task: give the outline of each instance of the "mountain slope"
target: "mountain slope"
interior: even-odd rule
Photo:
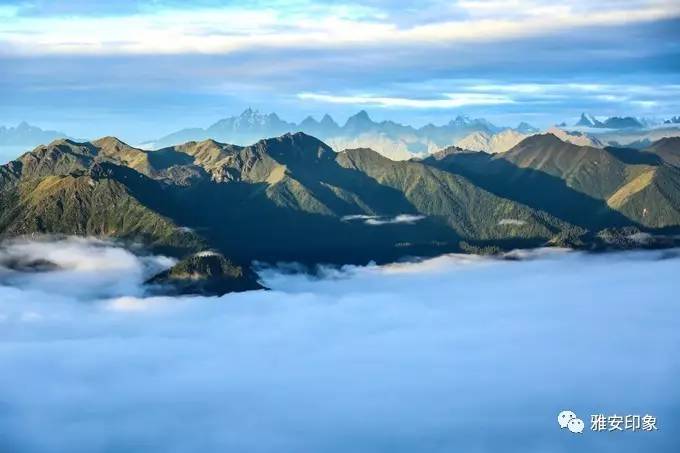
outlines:
[[[452,154],[442,159],[428,159],[424,163],[468,177],[476,184],[496,193],[548,212],[557,217],[591,230],[615,226],[636,225],[651,228],[661,228],[680,225],[677,201],[675,197],[677,182],[680,178],[678,170],[665,164],[655,155],[630,149],[610,148],[603,149],[576,145],[564,142],[550,133],[527,138],[510,151],[498,156],[490,156],[483,153],[471,154]]]
[[[643,164],[639,166],[629,165],[620,159],[610,150],[584,146],[578,146],[561,140],[552,134],[531,136],[503,155],[503,159],[521,168],[528,168],[546,173],[565,180],[568,186],[576,190],[596,198],[605,199],[618,189],[622,184],[635,177],[647,168]]]
[[[180,257],[206,248],[206,241],[190,229],[181,226],[163,213],[169,211],[170,185],[176,183],[165,176],[158,174],[153,166],[139,163],[153,163],[155,158],[146,159],[144,152],[130,147],[116,140],[108,138],[90,143],[79,143],[62,140],[43,146],[0,168],[0,239],[37,234],[78,235],[118,238],[128,243],[141,243],[155,251]],[[254,288],[252,274],[247,268],[237,266],[243,277],[241,283],[232,279],[218,287],[239,290],[245,287]],[[148,171],[156,180],[139,172]],[[131,168],[119,163],[128,163]]]
[[[510,239],[519,237],[536,238],[550,238],[562,228],[568,228],[566,224],[539,212],[535,212],[513,201],[501,198],[477,187],[464,178],[443,172],[416,162],[393,162],[369,150],[348,150],[339,154],[338,161],[343,167],[359,170],[384,185],[395,189],[404,194],[406,198],[420,213],[441,218],[462,237],[472,240]],[[508,223],[507,219],[516,221]]]
[[[54,175],[22,181],[11,190],[2,194],[4,208],[0,214],[0,237],[10,237],[38,233],[49,234],[88,235],[114,237],[130,241],[139,241],[155,249],[180,253],[184,250],[200,249],[202,241],[193,235],[184,231],[162,216],[140,203],[122,183],[101,174],[101,167],[95,166],[88,172],[73,173],[68,175]]]
[[[529,137],[506,153],[494,155],[451,148],[421,161],[393,161],[370,149],[351,149],[338,153],[318,139],[300,132],[260,141],[250,146],[227,145],[213,140],[186,143],[154,151],[139,150],[109,136],[86,144],[63,139],[41,147],[0,168],[0,237],[40,233],[95,235],[137,241],[182,259],[208,248],[223,255],[229,266],[187,262],[201,272],[227,268],[226,274],[250,278],[247,264],[253,261],[295,261],[310,264],[325,262],[342,263],[389,262],[410,255],[423,256],[463,250],[495,250],[551,244],[586,244],[599,229],[614,227],[672,228],[680,225],[678,210],[678,171],[653,154],[624,149],[579,147],[549,134]],[[208,276],[208,286],[185,282],[186,288],[221,287]],[[242,268],[242,274],[231,274],[231,263]]]
[[[665,137],[655,142],[643,150],[646,152],[652,153],[658,156],[664,161],[669,164],[676,167],[680,167],[680,137]]]
[[[622,187],[607,200],[608,204],[631,219],[639,219],[640,223],[653,228],[660,228],[677,227],[680,216],[680,173],[674,169],[666,166],[661,166],[640,175]]]

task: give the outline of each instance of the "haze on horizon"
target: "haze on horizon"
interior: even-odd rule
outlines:
[[[351,2],[342,1],[270,0],[247,2],[205,0],[190,2],[170,1],[77,1],[11,0],[0,3],[0,96],[3,100],[0,124],[14,125],[24,120],[44,128],[61,130],[75,137],[119,136],[131,142],[146,140],[186,127],[204,127],[221,118],[234,115],[250,106],[295,121],[328,113],[339,121],[364,108],[377,120],[390,119],[418,126],[428,122],[443,123],[460,114],[483,117],[503,125],[526,121],[540,127],[575,119],[583,111],[602,116],[627,115],[662,118],[680,114],[680,48],[680,3],[670,0],[643,0],[592,2],[577,0],[557,4],[542,0],[383,1]]]

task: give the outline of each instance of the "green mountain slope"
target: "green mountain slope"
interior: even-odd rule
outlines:
[[[633,179],[650,168],[646,165],[630,165],[615,156],[610,150],[576,145],[563,141],[551,134],[528,137],[501,157],[521,169],[526,168],[540,171],[559,178],[565,181],[568,187],[598,199],[605,199],[616,191],[623,184]]]
[[[680,172],[653,154],[630,149],[609,148],[603,149],[574,145],[561,140],[551,134],[530,136],[508,152],[493,156],[482,153],[456,153],[428,158],[426,164],[468,177],[476,184],[493,192],[521,202],[589,230],[597,230],[610,227],[636,226],[650,228],[660,228],[680,225],[674,187],[680,179]]]
[[[169,251],[175,254],[190,250],[200,249],[202,245],[201,239],[179,228],[169,220],[143,205],[131,195],[123,184],[113,179],[96,176],[94,172],[84,173],[80,172],[67,175],[56,175],[22,181],[13,189],[2,194],[4,208],[0,214],[0,237],[9,237],[36,233],[103,236],[141,242],[161,251]]]
[[[369,176],[382,185],[393,188],[403,194],[417,212],[438,218],[445,222],[462,237],[473,240],[509,239],[519,237],[531,237],[550,238],[562,229],[570,228],[567,224],[544,213],[532,210],[516,202],[499,197],[476,186],[465,178],[435,169],[417,162],[398,162],[392,161],[370,150],[361,149],[344,151],[338,155],[338,161],[343,167],[357,170]]]
[[[36,149],[0,169],[0,237],[44,233],[108,236],[136,242],[170,253],[209,275],[202,285],[185,282],[184,288],[221,288],[212,276],[221,268],[231,288],[253,287],[254,278],[246,266],[253,260],[345,263],[386,262],[410,255],[430,255],[459,250],[493,250],[554,244],[587,244],[601,229],[613,227],[676,228],[680,223],[678,208],[679,170],[663,162],[657,155],[630,150],[585,148],[566,143],[551,135],[530,137],[502,156],[460,151],[437,154],[421,162],[394,162],[369,149],[353,149],[337,153],[315,138],[298,132],[260,141],[246,148],[209,140],[187,143],[155,151],[137,149],[109,136],[86,144],[62,139]],[[228,266],[191,261],[190,257],[207,247],[222,254]],[[182,270],[165,276],[176,282]]]
[[[660,166],[643,173],[620,188],[620,189],[607,199],[608,205],[632,219],[639,219],[638,222],[648,227],[655,228],[662,228],[677,227],[680,220],[680,172],[668,166]]]

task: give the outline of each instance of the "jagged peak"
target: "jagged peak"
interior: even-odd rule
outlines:
[[[371,148],[364,147],[362,148],[353,148],[345,149],[337,154],[341,156],[345,156],[351,160],[354,160],[358,158],[363,159],[367,159],[385,161],[390,161],[392,160],[384,156]]]
[[[449,122],[449,124],[468,124],[472,122],[472,119],[467,115],[457,115],[456,117]]]
[[[558,136],[551,132],[547,132],[545,133],[532,135],[526,138],[516,145],[516,147],[535,146],[543,146],[557,144],[566,144],[572,146],[576,146],[559,138]]]
[[[66,138],[59,138],[54,140],[47,145],[48,147],[59,146],[67,145],[68,146],[85,146],[92,145],[88,142],[78,142],[72,139]],[[37,148],[39,148],[44,146],[46,145],[42,145]]]
[[[313,116],[309,115],[300,122],[301,127],[302,126],[307,125],[318,125],[319,123]]]
[[[194,142],[196,145],[203,146],[215,146],[220,147],[227,146],[227,144],[217,141],[212,138],[210,138],[200,141]]]
[[[328,114],[326,112],[322,118],[320,122],[320,124],[327,124],[337,126],[337,124],[333,118]]]
[[[115,147],[113,146],[122,147],[131,147],[131,146],[114,136],[105,136],[90,142],[98,147]]]
[[[346,126],[348,125],[360,123],[371,123],[373,122],[366,110],[361,110],[347,119]]]
[[[277,137],[263,140],[265,141],[270,140],[282,142],[281,141],[289,140],[293,142],[305,142],[323,145],[325,147],[329,147],[324,142],[313,136],[301,131],[295,132],[289,132]]]
[[[515,129],[517,131],[524,133],[534,133],[539,131],[537,128],[527,122],[523,121],[519,123]]]
[[[453,145],[445,148],[433,153],[428,156],[435,160],[441,160],[449,156],[454,154],[458,154],[477,153],[482,151],[475,151]]]
[[[305,133],[301,131],[295,132],[288,132],[279,136],[274,137],[264,138],[256,142],[253,146],[258,145],[265,145],[286,142],[297,142],[310,139],[323,144],[320,140],[313,136]]]
[[[259,141],[250,148],[256,148],[271,156],[271,157],[289,159],[305,159],[309,158],[316,159],[322,158],[327,159],[334,158],[336,152],[326,144],[317,138],[302,132],[296,132],[292,133],[287,133],[280,136],[264,139]]]

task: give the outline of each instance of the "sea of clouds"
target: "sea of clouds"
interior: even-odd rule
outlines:
[[[0,247],[0,451],[13,453],[178,452],[574,452],[678,451],[680,414],[680,344],[679,251],[663,251],[589,255],[573,252],[540,250],[513,254],[510,261],[456,254],[396,265],[320,269],[316,276],[292,272],[293,267],[260,270],[263,283],[273,289],[215,297],[147,297],[142,284],[150,275],[173,263],[169,258],[134,254],[110,243],[79,238],[47,242],[17,242]],[[657,417],[658,432],[590,432],[590,414],[651,414]],[[572,409],[587,425],[581,436],[558,428],[557,413]]]

